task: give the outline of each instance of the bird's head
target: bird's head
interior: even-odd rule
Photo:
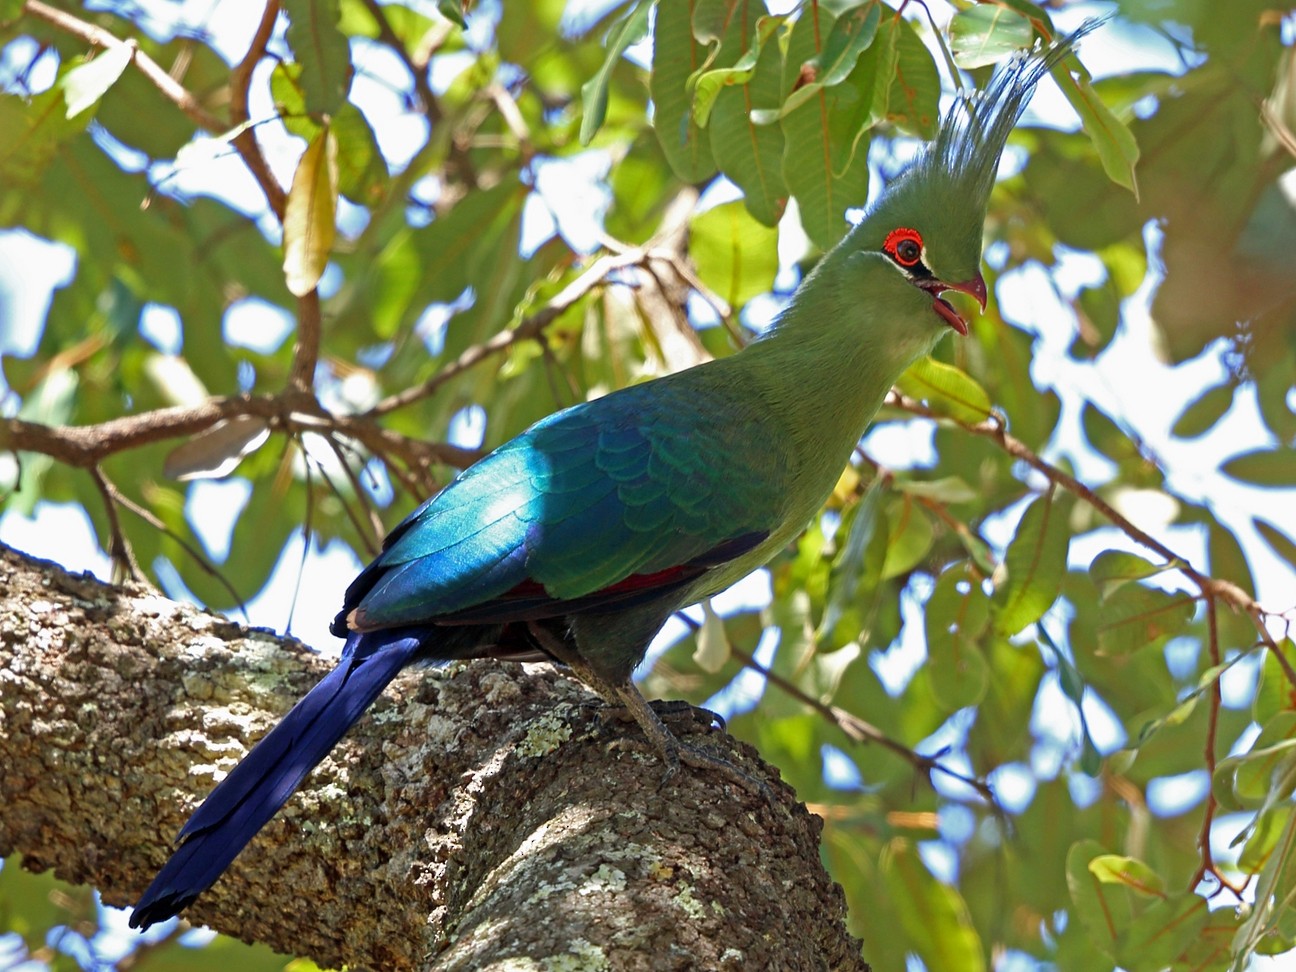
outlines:
[[[956,290],[974,297],[984,311],[988,292],[980,270],[983,227],[990,194],[1007,137],[1016,124],[1037,83],[1094,24],[1090,22],[1075,33],[1033,53],[1020,55],[999,69],[985,90],[960,98],[943,122],[935,138],[898,179],[888,186],[863,219],[845,238],[841,246],[854,254],[881,254],[889,268],[929,298],[935,325],[943,334],[945,325],[962,335],[968,334],[968,322],[941,294]]]

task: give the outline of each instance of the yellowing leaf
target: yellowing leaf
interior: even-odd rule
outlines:
[[[338,189],[337,143],[331,128],[325,127],[309,144],[297,167],[287,199],[284,221],[284,271],[289,290],[296,296],[303,296],[315,287],[327,263],[335,236]]]

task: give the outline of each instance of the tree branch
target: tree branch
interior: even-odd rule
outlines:
[[[339,434],[358,441],[375,454],[398,456],[412,470],[420,471],[437,462],[463,469],[481,457],[480,451],[414,439],[384,428],[363,416],[339,416],[325,411],[312,397],[286,393],[275,395],[215,397],[197,406],[158,409],[87,426],[49,426],[16,418],[0,419],[0,449],[44,454],[77,468],[90,468],[108,456],[151,443],[201,433],[221,421],[240,416],[262,417],[274,428],[291,433],[310,432]]]
[[[1219,598],[1251,618],[1263,643],[1274,655],[1292,686],[1296,689],[1296,669],[1283,653],[1264,623],[1267,612],[1257,601],[1234,583],[1214,578],[1192,566],[1189,561],[1133,523],[1093,490],[1065,471],[1045,461],[1024,443],[1007,432],[998,416],[979,423],[963,422],[938,413],[921,403],[893,390],[886,399],[886,404],[921,417],[951,423],[971,434],[990,439],[1009,455],[1026,463],[1046,477],[1050,482],[1067,490],[1090,505],[1102,516],[1136,542],[1159,555],[1174,566],[1197,586],[1203,598],[1210,600]]]
[[[231,141],[265,195],[270,208],[281,222],[284,216],[286,195],[282,187],[272,173],[260,149],[253,128],[246,125],[250,120],[248,112],[249,87],[253,70],[265,54],[280,8],[279,0],[267,0],[259,24],[245,56],[230,72],[230,128],[243,128]]]
[[[27,13],[63,31],[104,49],[132,48],[132,64],[167,98],[200,128],[210,132],[220,132],[226,127],[219,118],[206,111],[197,99],[148,55],[139,49],[133,40],[122,40],[108,30],[87,22],[63,10],[57,9],[37,0],[26,0],[24,8]]]
[[[694,720],[677,730],[772,782],[779,806],[701,772],[681,772],[663,796],[660,763],[608,745],[611,734],[587,709],[588,693],[549,667],[481,662],[404,675],[191,912],[194,921],[335,967],[468,969],[528,957],[550,967],[582,956],[606,968],[867,968],[844,926],[844,896],[823,871],[817,846],[821,822],[801,809],[750,749]],[[0,766],[0,856],[20,852],[25,866],[98,887],[109,904],[132,902],[170,850],[170,837],[207,790],[328,666],[299,645],[133,588],[114,588],[0,547]]]

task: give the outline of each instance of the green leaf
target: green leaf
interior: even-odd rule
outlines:
[[[1246,840],[1237,862],[1238,869],[1247,874],[1257,874],[1263,870],[1277,846],[1292,810],[1291,805],[1278,805],[1259,815],[1252,830],[1250,837]]]
[[[882,492],[879,479],[873,479],[853,510],[847,531],[847,539],[832,567],[827,603],[819,628],[819,635],[822,639],[831,633],[845,612],[848,604],[853,600],[865,569],[865,556],[873,538],[878,521],[879,503]]]
[[[1138,555],[1124,551],[1112,550],[1104,550],[1096,556],[1089,567],[1090,576],[1103,594],[1108,594],[1128,582],[1146,579],[1172,568],[1175,565],[1157,565]]]
[[[1201,934],[1209,918],[1209,909],[1205,899],[1191,891],[1184,891],[1165,896],[1143,909],[1122,932],[1116,945],[1116,956],[1119,965],[1128,972],[1161,972],[1172,967],[1181,968],[1175,961]]]
[[[757,222],[740,200],[714,207],[694,216],[690,224],[690,252],[701,279],[736,311],[753,297],[771,290],[778,270],[777,231]]]
[[[338,189],[340,194],[361,205],[375,206],[385,197],[389,175],[386,159],[380,150],[374,133],[363,113],[348,101],[339,110],[330,127],[337,141],[338,151]]]
[[[794,23],[785,49],[782,85],[786,105],[776,114],[785,140],[781,174],[788,189],[797,201],[804,230],[815,244],[827,250],[847,231],[846,208],[863,204],[867,197],[867,99],[861,98],[861,91],[871,90],[876,58],[861,58],[849,82],[829,88],[815,87],[808,96],[798,93],[810,84],[805,73],[822,51],[822,32],[830,32],[835,20],[821,8],[818,19],[802,16]],[[775,120],[752,113],[758,123]]]
[[[903,500],[891,512],[885,559],[882,566],[881,579],[888,579],[904,575],[921,563],[931,549],[935,537],[930,520],[919,505],[909,500]]]
[[[1296,707],[1296,687],[1292,686],[1280,661],[1273,649],[1263,652],[1263,661],[1260,678],[1252,704],[1252,717],[1257,724],[1265,725],[1280,712]],[[1287,658],[1296,657],[1296,646],[1289,638],[1278,642],[1278,650]]]
[[[1188,406],[1175,422],[1170,433],[1178,438],[1195,438],[1206,433],[1226,414],[1232,405],[1236,390],[1233,384],[1225,384],[1207,390]]]
[[[84,130],[91,116],[83,112],[74,120],[67,117],[63,90],[57,86],[26,101],[16,96],[0,93],[0,171],[7,188],[38,183],[48,174],[50,164],[59,147]]]
[[[1259,949],[1262,941],[1272,928],[1276,901],[1279,914],[1291,907],[1293,888],[1296,883],[1296,814],[1289,814],[1255,886],[1255,904],[1234,937],[1232,943],[1234,963],[1230,972],[1240,972],[1247,967],[1250,956]]]
[[[1028,507],[1006,552],[1004,563],[1007,573],[1006,583],[995,593],[994,601],[998,607],[997,628],[1002,635],[1011,636],[1040,619],[1058,597],[1065,572],[1071,530],[1067,522],[1070,505],[1068,500],[1057,500],[1050,494],[1038,498]]]
[[[350,88],[352,73],[349,43],[339,28],[339,0],[285,0],[284,7],[289,19],[286,37],[301,67],[301,86],[304,93],[306,111],[322,122],[332,117],[345,101]]]
[[[640,0],[609,34],[608,54],[598,72],[581,86],[583,114],[579,137],[582,145],[588,145],[605,120],[608,100],[608,90],[612,73],[627,49],[647,36],[650,16],[655,4],[649,0]]]
[[[1286,561],[1292,568],[1296,570],[1296,543],[1284,532],[1268,521],[1258,517],[1253,517],[1252,524],[1278,557]]]
[[[1233,773],[1233,790],[1243,806],[1256,806],[1269,799],[1271,787],[1278,786],[1285,790],[1279,797],[1284,798],[1291,793],[1292,781],[1289,777],[1296,760],[1296,713],[1285,711],[1280,713],[1264,726],[1251,749],[1237,760]]]
[[[468,26],[466,20],[463,0],[437,0],[437,9],[440,14],[461,28],[466,30]]]
[[[1088,864],[1088,869],[1097,881],[1106,884],[1120,884],[1139,894],[1163,897],[1165,887],[1163,879],[1146,864],[1135,858],[1110,854],[1093,857]]]
[[[90,61],[68,71],[59,82],[67,103],[66,116],[69,120],[96,104],[118,79],[134,56],[134,48],[126,44],[119,44],[108,48]]]
[[[281,121],[289,132],[310,142],[322,128],[322,124],[307,113],[305,92],[302,83],[303,68],[299,63],[288,61],[279,61],[271,72],[270,86],[276,109]],[[224,138],[233,138],[231,134]]]
[[[897,385],[907,396],[925,401],[938,414],[947,415],[960,422],[973,423],[983,421],[991,415],[992,410],[989,396],[977,382],[955,366],[946,364],[927,356],[918,360],[899,379]]]
[[[729,85],[718,92],[708,129],[712,154],[719,167],[743,192],[747,208],[758,221],[768,226],[775,226],[785,210],[789,193],[782,170],[785,141],[781,125],[756,125],[752,117],[755,112],[777,108],[781,99],[782,53],[777,44],[764,44],[747,82],[742,85]],[[776,18],[759,18],[757,26],[758,32]]]
[[[314,289],[327,264],[336,233],[336,213],[338,194],[337,140],[327,125],[309,144],[298,165],[287,198],[284,219],[284,272],[289,291],[300,298]]]
[[[716,170],[707,139],[692,115],[692,75],[697,64],[706,60],[707,54],[694,38],[689,0],[659,0],[654,25],[654,51],[650,90],[655,109],[653,124],[659,143],[671,167],[680,179],[688,183],[698,183],[710,177]]]
[[[815,82],[827,88],[842,83],[853,71],[861,54],[874,42],[880,24],[882,3],[867,3],[841,12],[832,28],[823,50],[815,61],[816,69]]]
[[[958,476],[950,476],[932,480],[920,480],[904,478],[897,478],[892,481],[893,488],[908,495],[929,499],[942,503],[953,504],[971,502],[979,496],[967,483],[964,479]]]
[[[1075,55],[1071,53],[1052,69],[1052,73],[1070,103],[1080,116],[1083,125],[1109,179],[1113,182],[1128,189],[1138,198],[1138,187],[1135,167],[1140,155],[1138,145],[1129,129],[1094,92],[1089,74]]]
[[[1116,589],[1103,599],[1098,628],[1099,651],[1106,655],[1123,655],[1151,646],[1158,646],[1182,631],[1191,619],[1196,607],[1196,600],[1192,595],[1184,593],[1169,593],[1136,584],[1127,584]]]
[[[988,661],[978,644],[964,633],[956,631],[952,633],[941,633],[934,640],[929,633],[928,644],[929,685],[938,705],[948,712],[976,705],[985,698],[990,682],[990,670]]]
[[[765,44],[785,23],[785,17],[764,16],[757,19],[755,33],[746,51],[733,65],[706,71],[698,76],[694,88],[693,116],[699,126],[706,127],[718,96],[728,87],[745,85],[752,80],[765,49]],[[778,63],[777,55],[774,60]]]
[[[1089,868],[1090,862],[1106,854],[1105,848],[1096,841],[1087,839],[1075,842],[1070,848],[1066,858],[1067,883],[1075,913],[1088,930],[1092,941],[1109,957],[1114,957],[1118,936],[1129,924],[1132,917],[1132,909],[1127,892],[1122,885],[1102,882]]]
[[[984,4],[961,11],[951,19],[948,29],[950,44],[957,65],[968,70],[996,63],[1014,52],[1030,45],[1034,35],[1032,25],[1024,16],[1008,8],[995,4]]]
[[[922,863],[915,849],[906,842],[894,841],[883,863],[883,884],[897,901],[897,911],[914,950],[924,962],[927,968],[944,972],[986,972],[984,947],[970,916],[966,903],[955,888],[937,881]]]
[[[1238,480],[1255,486],[1281,488],[1296,488],[1296,450],[1285,447],[1259,449],[1233,457],[1222,464],[1221,469],[1224,473]]]
[[[940,122],[939,101],[942,89],[939,74],[932,54],[910,21],[899,18],[889,18],[896,35],[895,79],[889,86],[889,97],[887,103],[887,117],[889,121],[924,139],[934,138]]]

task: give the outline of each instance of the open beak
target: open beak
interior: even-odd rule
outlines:
[[[934,310],[961,336],[965,336],[970,332],[968,323],[949,302],[939,295],[945,291],[953,290],[970,295],[976,299],[983,312],[987,302],[987,287],[981,274],[977,273],[972,279],[957,283],[945,283],[940,281],[924,282],[923,287],[932,297]]]

